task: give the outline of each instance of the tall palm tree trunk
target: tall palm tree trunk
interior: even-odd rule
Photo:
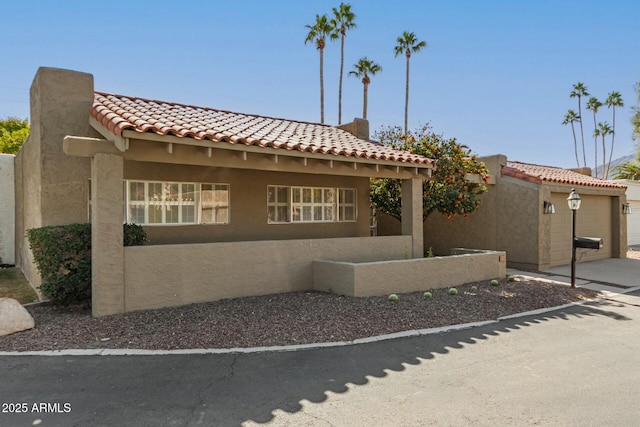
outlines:
[[[343,79],[344,57],[344,34],[342,34],[341,41],[341,61],[340,65],[339,88],[339,100],[338,121],[339,126],[341,124],[342,108],[342,89]]]
[[[362,85],[364,86],[363,95],[363,119],[367,120],[367,113],[368,93],[368,85],[369,84],[365,83]]]
[[[609,178],[608,177],[610,170],[614,147],[615,129],[615,106],[613,107],[612,116],[612,124],[611,141],[611,145],[609,159],[607,167],[607,172],[605,180]],[[605,152],[605,156],[606,158],[606,154]]]
[[[606,149],[606,145],[605,138],[606,134],[603,133],[602,136],[603,156],[602,175],[602,179],[606,179],[606,156],[607,158]]]
[[[321,114],[321,123],[324,124],[324,91],[323,70],[323,49],[319,49],[320,55],[320,92]]]
[[[571,126],[574,140],[574,148],[576,160],[578,167],[580,167],[578,152],[577,145],[577,140],[575,132],[574,124],[575,123],[571,122]]]
[[[408,132],[408,113],[409,91],[409,79],[410,59],[410,55],[406,55],[406,78],[405,101],[405,107],[404,128],[404,132],[406,136]]]
[[[594,135],[594,156],[595,154],[594,163],[594,168],[593,173],[597,179],[597,174],[598,156],[597,135]],[[597,129],[597,126],[596,113],[594,109],[594,116],[593,114],[594,120],[594,129]]]
[[[581,138],[583,157],[584,167],[587,167],[586,154],[584,139],[584,136],[582,118],[581,106],[580,97],[579,100],[579,112],[580,122]]]

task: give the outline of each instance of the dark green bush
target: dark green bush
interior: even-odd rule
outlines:
[[[82,303],[90,305],[91,301],[91,224],[74,224],[59,226],[50,226],[27,230],[27,235],[34,258],[42,279],[41,292],[55,304],[66,306],[71,304]],[[133,224],[124,224],[124,246],[142,245],[147,242],[146,234],[141,226]]]
[[[148,241],[146,233],[141,225],[134,224],[124,224],[124,228],[123,243],[124,246],[138,246],[145,245]]]

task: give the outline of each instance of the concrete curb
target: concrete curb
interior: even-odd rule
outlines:
[[[279,346],[218,349],[188,349],[166,350],[122,349],[77,349],[44,351],[6,352],[0,352],[0,356],[150,356],[173,355],[232,354],[246,354],[270,352],[290,352],[294,351],[347,346],[379,342],[395,339],[430,335],[479,327],[528,316],[537,315],[582,305],[604,299],[610,299],[614,294],[593,299],[575,302],[553,307],[540,309],[499,317],[498,319],[432,328],[406,331],[372,337],[358,339],[351,341],[345,341]],[[639,286],[619,290],[618,294],[624,294],[640,290]]]

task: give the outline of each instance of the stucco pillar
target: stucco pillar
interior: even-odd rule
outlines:
[[[611,208],[612,226],[612,251],[611,255],[615,258],[626,258],[626,254],[628,250],[628,244],[627,240],[628,236],[627,231],[627,214],[622,214],[622,206],[627,203],[626,193],[617,197],[611,197],[612,204]]]
[[[417,178],[402,180],[402,235],[412,235],[412,258],[421,258],[424,256],[423,227],[423,200],[422,179]]]
[[[91,162],[91,196],[92,248],[92,312],[95,317],[124,312],[124,267],[123,234],[123,158],[118,154],[96,153]]]

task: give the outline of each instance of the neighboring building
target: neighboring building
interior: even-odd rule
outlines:
[[[627,186],[626,195],[630,210],[630,215],[627,215],[627,241],[628,245],[640,245],[640,181],[626,180],[618,180],[613,181]]]
[[[15,262],[15,240],[14,195],[14,160],[15,156],[11,154],[4,154],[0,153],[0,264],[13,265]]]
[[[578,262],[607,258],[625,257],[627,249],[626,233],[627,215],[622,214],[622,206],[626,203],[625,186],[617,182],[605,181],[571,170],[511,161],[501,154],[480,159],[488,166],[491,177],[488,192],[482,195],[480,207],[467,218],[457,217],[449,220],[436,212],[428,217],[424,224],[424,243],[426,248],[432,247],[436,254],[447,254],[453,247],[500,250],[507,251],[507,266],[526,269],[543,270],[553,266],[569,264],[571,257],[571,213],[566,200],[572,188],[576,189],[583,201],[577,214],[576,231],[577,236],[600,237],[605,243],[601,250],[578,249]],[[388,217],[379,217],[378,222],[378,235],[398,234],[397,221]],[[545,213],[545,206],[551,203],[556,213]]]
[[[368,122],[360,120],[338,127],[229,112],[94,91],[91,74],[41,67],[31,87],[31,134],[15,159],[16,184],[16,263],[35,286],[40,280],[24,232],[30,228],[90,221],[92,225],[92,285],[93,311],[96,316],[127,311],[235,297],[311,289],[313,260],[374,261],[423,256],[421,181],[430,177],[433,160],[368,141]],[[370,237],[369,177],[390,177],[402,179],[405,193],[402,237]],[[126,221],[144,225],[152,245],[122,248],[122,224]]]

